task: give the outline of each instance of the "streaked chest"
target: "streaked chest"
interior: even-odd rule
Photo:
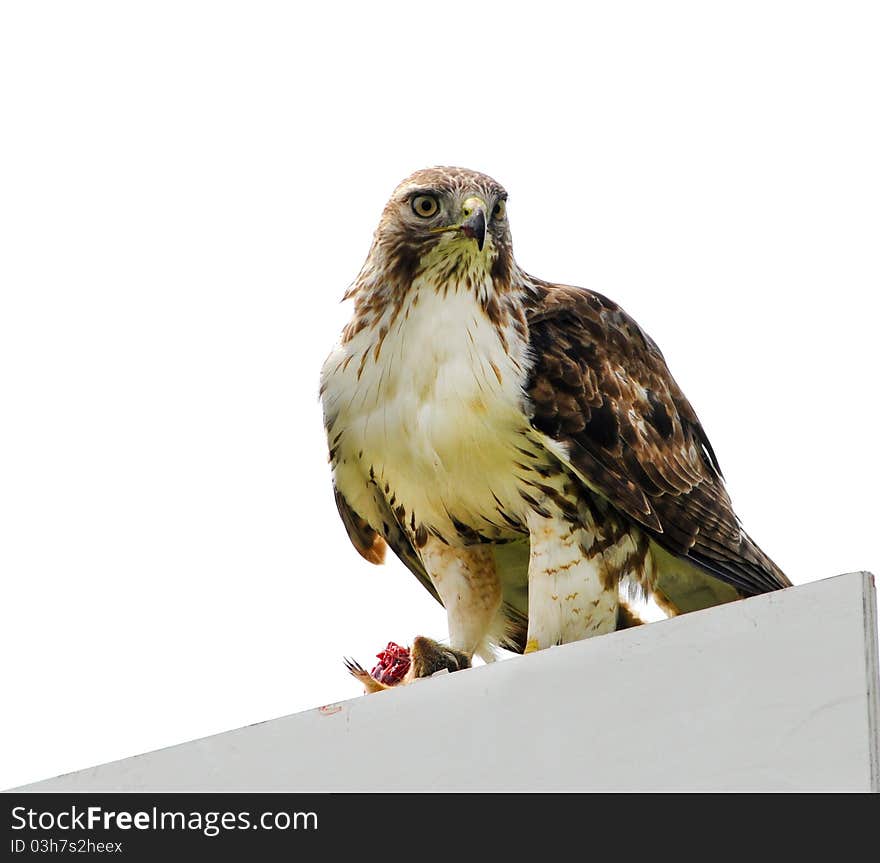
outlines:
[[[524,412],[523,391],[529,364],[527,344],[512,322],[492,322],[472,291],[450,290],[445,294],[416,285],[395,317],[390,312],[374,327],[362,330],[328,357],[323,374],[325,415],[329,418],[328,435],[334,455],[334,473],[338,489],[370,521],[370,490],[363,487],[367,478],[407,511],[407,521],[445,529],[452,516],[469,524],[484,521],[497,509],[497,499],[514,505],[518,497],[512,466],[528,422]]]

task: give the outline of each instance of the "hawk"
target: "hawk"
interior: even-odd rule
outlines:
[[[336,502],[351,543],[366,560],[380,564],[388,546],[446,610],[451,648],[491,661],[495,644],[524,653],[597,635],[628,625],[630,615],[620,595],[650,595],[670,616],[789,586],[788,579],[743,530],[733,510],[714,451],[694,411],[673,378],[657,345],[619,305],[591,290],[543,281],[524,272],[514,261],[504,188],[488,176],[461,168],[439,167],[417,171],[399,185],[384,208],[367,260],[345,298],[354,300],[353,316],[323,366],[320,387]]]

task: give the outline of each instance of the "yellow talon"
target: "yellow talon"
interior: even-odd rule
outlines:
[[[527,654],[538,651],[539,647],[538,642],[536,638],[530,638],[527,642],[524,651],[524,655]]]

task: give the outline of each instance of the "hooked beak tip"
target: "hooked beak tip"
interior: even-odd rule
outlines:
[[[477,207],[474,211],[461,225],[462,232],[467,236],[476,239],[479,252],[483,250],[485,243],[487,228],[485,212],[481,207]]]

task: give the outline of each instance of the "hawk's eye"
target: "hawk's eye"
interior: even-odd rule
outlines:
[[[506,211],[506,204],[503,199],[496,202],[492,212],[492,218],[498,220],[503,219],[505,215]]]
[[[434,216],[439,210],[439,204],[437,198],[431,195],[417,195],[412,200],[411,205],[414,213],[420,217],[427,218]]]

